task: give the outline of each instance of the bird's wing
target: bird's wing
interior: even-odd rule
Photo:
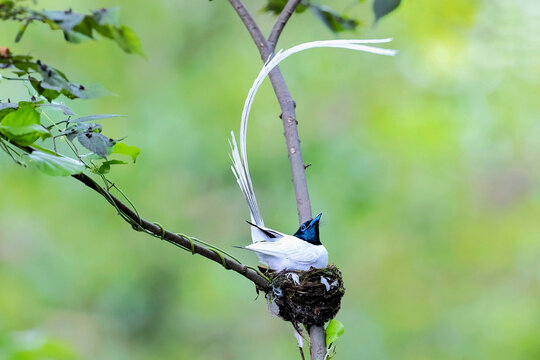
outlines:
[[[252,227],[252,232],[253,234],[254,230],[261,235],[262,239],[259,241],[274,241],[285,236],[285,234],[279,232],[253,223],[248,221],[247,221]]]
[[[244,248],[255,252],[283,259],[287,259],[296,264],[305,265],[310,265],[317,261],[319,255],[315,250],[313,245],[289,235],[286,235],[282,238],[275,241],[264,241],[251,244]]]

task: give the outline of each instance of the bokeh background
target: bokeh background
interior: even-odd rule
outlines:
[[[395,37],[389,47],[401,51],[395,58],[332,49],[312,50],[287,59],[282,68],[296,102],[305,162],[313,164],[307,172],[314,212],[323,212],[322,238],[332,261],[343,270],[347,291],[338,318],[346,327],[335,359],[540,359],[540,100],[540,6],[533,1],[405,0],[399,9],[374,26],[370,2],[332,1],[332,7],[364,21],[358,32],[345,34],[342,38]],[[4,155],[0,159],[0,359],[298,359],[291,325],[269,316],[263,298],[257,298],[252,284],[238,275],[163,242],[133,231],[102,198],[69,178],[48,177],[32,169],[19,168]],[[121,113],[129,117],[103,120],[107,136],[128,136],[127,142],[143,150],[136,165],[117,166],[111,176],[147,218],[229,249],[247,263],[256,264],[256,257],[230,246],[249,243],[248,212],[229,168],[228,131],[237,129],[245,96],[262,63],[246,31],[226,1],[160,0],[162,1],[39,1],[42,8],[84,11],[104,6],[122,5],[122,22],[134,28],[141,38],[147,59],[123,54],[110,40],[71,45],[42,25],[31,26],[20,44],[13,43],[18,24],[0,23],[0,44],[20,53],[30,53],[65,71],[74,82],[103,84],[118,96],[69,103],[80,114]],[[267,82],[255,100],[248,138],[249,165],[266,224],[287,233],[299,226],[277,102]],[[288,47],[305,41],[335,38],[311,13],[295,15],[277,47]],[[1,82],[0,98],[24,99],[25,89],[19,83]],[[252,0],[245,1],[267,33],[274,17],[260,12],[264,2]]]

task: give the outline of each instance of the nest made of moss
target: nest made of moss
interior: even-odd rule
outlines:
[[[307,327],[315,325],[322,325],[328,321],[335,317],[340,308],[342,298],[345,292],[343,284],[342,274],[335,265],[331,265],[321,269],[312,269],[308,271],[283,271],[274,275],[271,280],[270,286],[270,290],[267,295],[271,307],[278,308],[274,312],[284,320],[292,322],[296,328],[299,324],[303,324]]]

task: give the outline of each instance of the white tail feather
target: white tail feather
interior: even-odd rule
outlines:
[[[231,168],[233,173],[237,180],[237,182],[245,198],[249,208],[251,216],[251,221],[260,226],[264,226],[264,223],[260,214],[254,192],[247,163],[247,159],[242,158],[239,152],[234,134],[231,130],[231,136],[230,145],[232,150],[231,155],[232,164]]]
[[[233,132],[231,130],[231,137],[230,141],[231,150],[232,170],[237,180],[239,186],[247,202],[250,212],[252,222],[260,226],[265,226],[258,207],[248,167],[246,143],[248,118],[255,95],[262,82],[272,69],[289,56],[293,54],[307,49],[324,47],[339,48],[368,52],[381,55],[394,56],[398,51],[380,48],[361,44],[373,44],[390,42],[392,38],[387,39],[355,40],[339,40],[317,41],[310,42],[298,45],[284,51],[280,49],[273,57],[267,61],[261,70],[248,93],[243,110],[242,115],[240,129],[240,146],[238,146]],[[256,242],[261,240],[260,234],[254,234],[255,227],[252,227],[252,241]]]

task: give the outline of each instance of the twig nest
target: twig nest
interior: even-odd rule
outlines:
[[[270,311],[286,321],[290,321],[297,328],[299,323],[309,327],[315,325],[322,325],[333,318],[339,311],[342,298],[345,292],[341,272],[333,264],[325,268],[306,271],[283,271],[277,274],[271,279],[270,290],[267,294]]]

